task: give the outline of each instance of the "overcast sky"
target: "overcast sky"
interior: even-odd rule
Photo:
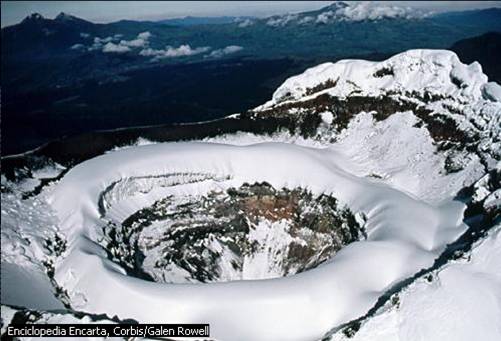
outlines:
[[[52,18],[60,12],[64,12],[95,22],[108,22],[123,19],[150,20],[187,16],[263,16],[316,9],[327,5],[333,1],[214,1],[171,1],[167,2],[159,1],[1,1],[1,27],[17,23],[29,14],[37,12],[48,18]],[[501,7],[501,1],[381,1],[380,3],[402,6],[407,6],[436,11],[460,10],[493,7]]]

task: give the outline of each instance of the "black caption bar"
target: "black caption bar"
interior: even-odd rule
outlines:
[[[112,337],[210,337],[209,324],[45,324],[21,325],[11,324],[6,329],[6,335],[14,337]]]

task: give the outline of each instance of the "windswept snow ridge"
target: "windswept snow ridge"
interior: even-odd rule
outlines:
[[[302,98],[308,93],[308,89],[313,89],[320,84],[328,84],[329,80],[334,83],[330,86],[326,86],[326,92],[339,97],[346,97],[355,92],[360,95],[376,96],[386,93],[411,93],[415,91],[424,96],[425,92],[442,97],[451,97],[458,101],[477,100],[482,97],[482,86],[487,86],[487,76],[483,74],[480,64],[475,62],[470,65],[462,64],[454,52],[439,50],[411,50],[394,56],[384,62],[373,62],[361,60],[344,60],[334,63],[325,63],[309,69],[302,74],[290,78],[283,83],[275,92],[272,100],[264,105],[265,108],[284,100],[290,100]]]

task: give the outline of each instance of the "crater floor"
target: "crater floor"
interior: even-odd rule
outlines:
[[[357,218],[348,208],[338,207],[337,199],[328,195],[315,196],[302,188],[277,190],[267,183],[255,183],[220,191],[212,191],[202,197],[172,195],[134,213],[120,223],[110,221],[105,230],[106,237],[104,245],[114,259],[131,274],[148,280],[171,283],[199,282],[204,283],[238,280],[255,280],[287,276],[313,268],[332,257],[345,245],[364,238],[365,233]]]

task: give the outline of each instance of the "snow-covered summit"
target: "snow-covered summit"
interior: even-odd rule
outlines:
[[[42,29],[46,35],[48,35],[58,29],[56,27],[66,27],[74,25],[84,25],[88,26],[93,24],[88,21],[67,13],[61,12],[56,16],[52,19],[46,18],[41,14],[36,12],[29,15],[22,20],[21,24],[31,26],[38,30]]]
[[[418,18],[424,16],[424,13],[406,7],[376,3],[369,1],[363,1],[359,2],[336,2],[323,9],[316,19],[316,23],[321,23],[326,24],[335,21],[348,21],[352,22],[369,21],[375,21],[385,19],[407,19]]]
[[[78,18],[69,14],[62,12],[56,16],[54,20],[63,21],[67,21],[80,20],[82,20]]]
[[[345,1],[334,1],[334,2],[322,8],[322,10],[337,10],[343,8],[349,7],[350,5],[350,3]]]
[[[395,140],[400,133],[404,140],[422,129],[419,133],[425,140],[431,137],[430,141],[419,143],[415,139],[411,142],[412,148],[406,148],[407,155],[400,150],[396,153],[401,160],[404,169],[414,169],[413,177],[420,180],[412,192],[419,195],[432,192],[445,186],[435,184],[423,175],[429,173],[429,169],[441,169],[444,174],[457,173],[468,168],[480,171],[483,167],[478,160],[492,168],[501,156],[501,115],[500,86],[493,82],[489,82],[479,63],[463,64],[454,52],[443,50],[409,50],[380,62],[360,60],[342,60],[335,63],[325,63],[309,69],[303,73],[288,79],[276,90],[271,100],[251,111],[252,115],[264,117],[286,117],[307,124],[316,119],[322,121],[328,116],[327,124],[336,128],[329,138],[333,141],[354,138],[350,146],[360,145],[369,141],[375,136],[383,137],[382,130],[378,126],[399,125],[398,130],[378,141],[367,143],[368,152],[366,157],[377,164],[389,154],[387,148],[383,148],[380,154],[374,154],[375,145],[385,145]],[[429,160],[440,153],[445,159],[440,168],[421,162],[418,168],[408,167],[409,160],[429,152],[435,148],[437,152],[431,152]],[[362,122],[376,131],[364,131],[365,127],[353,128]],[[395,158],[384,163],[384,168],[396,162]],[[408,114],[413,118],[408,121],[401,119]],[[459,181],[457,189],[466,184]],[[409,182],[403,186],[409,191]],[[466,153],[470,153],[471,158],[465,158]],[[360,156],[360,149],[353,154]],[[427,145],[432,149],[425,153]],[[466,178],[477,178],[477,174]],[[437,172],[437,179],[441,177]]]
[[[287,79],[275,92],[271,101],[265,104],[265,108],[285,100],[297,100],[310,94],[313,96],[319,93],[313,89],[319,89],[322,93],[326,92],[337,97],[346,97],[355,93],[359,95],[374,96],[391,93],[398,93],[402,94],[416,92],[422,95],[426,92],[433,96],[450,97],[465,101],[478,100],[484,96],[486,85],[491,99],[497,100],[499,98],[491,93],[496,93],[494,84],[487,86],[488,77],[482,72],[480,64],[476,62],[469,65],[463,64],[455,53],[447,50],[410,50],[394,56],[382,62],[374,62],[362,60],[342,60],[335,63],[325,63],[309,69],[302,74]]]
[[[368,20],[372,21],[384,19],[391,19],[400,18],[409,19],[424,15],[420,12],[407,7],[379,4],[369,1],[363,1],[361,2],[356,2],[346,5],[338,7],[335,13],[337,17],[342,20],[353,21],[361,21]]]
[[[60,12],[54,19],[54,21],[62,24],[73,25],[78,25],[78,24],[82,25],[87,25],[91,24],[90,22],[86,20],[70,14],[64,12]]]
[[[41,14],[35,12],[27,16],[22,22],[34,22],[39,21],[45,19]]]

